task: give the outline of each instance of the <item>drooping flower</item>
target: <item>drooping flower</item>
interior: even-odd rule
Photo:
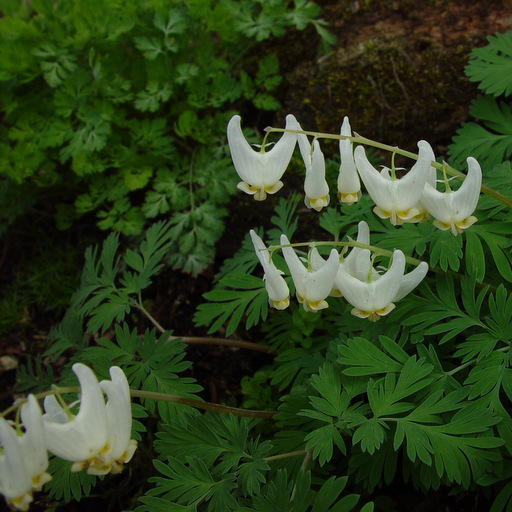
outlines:
[[[33,499],[32,492],[41,490],[44,484],[52,478],[46,471],[48,464],[47,452],[42,425],[42,414],[36,399],[33,395],[29,395],[27,402],[21,406],[21,419],[25,432],[17,431],[4,419],[0,417],[0,442],[2,446],[3,452],[0,456],[0,491],[5,497],[9,505],[18,510],[26,511]]]
[[[328,259],[322,267],[316,270],[306,268],[297,255],[292,247],[282,247],[284,257],[290,271],[296,290],[297,300],[302,304],[305,311],[314,312],[329,307],[325,299],[330,294],[339,266],[339,256],[336,250],[332,249]],[[281,245],[289,245],[290,243],[284,233],[280,238]]]
[[[131,459],[136,449],[137,445],[136,440],[130,439],[132,422],[131,411],[130,393],[128,382],[124,373],[119,367],[111,367],[109,371],[111,380],[104,380],[98,383],[107,396],[106,410],[110,449],[108,453],[111,466],[110,472],[115,473],[120,473],[123,468],[123,464],[128,463]]]
[[[101,475],[122,470],[122,464],[130,461],[136,446],[135,441],[128,439],[131,428],[131,413],[128,383],[121,369],[116,367],[109,369],[113,381],[103,381],[100,385],[91,369],[80,363],[75,363],[72,368],[80,383],[80,407],[77,414],[73,415],[68,408],[63,408],[53,395],[46,397],[44,403],[46,414],[43,415],[43,424],[48,450],[62,459],[74,462],[70,471],[79,471],[86,468],[89,474]],[[106,407],[102,389],[106,392],[108,399]]]
[[[361,178],[370,196],[376,204],[373,210],[378,216],[384,219],[389,218],[393,225],[418,222],[424,218],[424,214],[421,209],[420,202],[427,180],[431,174],[431,162],[435,159],[433,151],[427,141],[418,142],[419,152],[417,161],[406,175],[400,179],[394,177],[394,171],[390,174],[389,169],[385,169],[380,173],[371,165],[367,158],[363,147],[359,146],[355,149],[354,158]]]
[[[356,264],[358,274],[355,276],[351,274],[342,265],[336,280],[336,284],[345,298],[353,307],[350,313],[360,318],[366,318],[374,322],[391,312],[395,307],[394,301],[401,299],[416,287],[425,276],[428,270],[428,266],[424,261],[411,272],[404,275],[405,265],[405,257],[401,250],[396,250],[393,254],[392,264],[385,274],[381,275],[377,273],[372,264],[366,267],[366,279],[361,279],[362,267],[368,263],[367,255],[363,253],[357,254],[357,259],[361,261],[363,265]]]
[[[307,207],[320,211],[329,204],[330,199],[329,192],[329,188],[325,178],[325,159],[320,147],[319,142],[315,139],[311,145],[306,134],[298,134],[298,141],[299,147],[306,169],[306,173],[304,185],[305,195],[305,203]],[[302,130],[299,124],[297,129]]]
[[[269,251],[260,237],[256,234],[254,230],[250,230],[250,235],[258,258],[264,270],[264,277],[265,285],[269,300],[269,304],[279,310],[287,308],[289,304],[289,289],[282,275],[284,273],[279,270],[271,260]]]
[[[353,204],[359,200],[361,193],[360,181],[354,158],[353,149],[353,145],[351,141],[347,139],[341,139],[339,142],[341,161],[337,183],[338,189],[338,199],[342,202],[349,204]],[[340,131],[340,135],[352,137],[352,133],[348,117],[345,115]]]
[[[297,133],[285,132],[277,143],[268,151],[262,146],[260,151],[255,151],[249,144],[243,134],[240,123],[241,119],[239,115],[235,115],[230,120],[227,127],[228,144],[235,169],[242,181],[236,187],[250,195],[259,201],[265,200],[268,194],[273,194],[282,188],[283,184],[280,180],[288,165],[294,150],[297,138]],[[286,129],[297,129],[298,124],[294,116],[290,114],[286,118]]]
[[[477,221],[476,217],[472,215],[477,205],[480,193],[482,178],[481,168],[476,159],[472,157],[467,157],[468,173],[466,178],[458,190],[452,192],[447,186],[447,191],[443,193],[438,191],[428,183],[425,186],[421,200],[428,212],[435,218],[434,225],[443,230],[451,230],[453,235],[457,235]]]
[[[368,269],[371,264],[370,258],[371,254],[369,249],[357,247],[353,247],[348,254],[341,259],[339,266],[338,272],[329,295],[335,297],[343,296],[337,284],[337,279],[342,277],[342,269],[351,275],[360,279],[365,279],[368,273]],[[358,225],[358,232],[356,242],[362,244],[369,245],[370,241],[369,236],[369,229],[368,224],[364,221],[360,221]],[[311,250],[310,257],[311,266],[314,271],[318,270],[324,266],[326,261],[318,252],[317,248],[315,247]],[[377,271],[374,272],[378,275]]]

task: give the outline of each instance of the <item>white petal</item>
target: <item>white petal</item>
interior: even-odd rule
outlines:
[[[356,261],[358,258],[358,256],[361,252],[367,255],[368,261],[370,261],[370,250],[354,247],[353,247],[348,255],[344,258],[344,262],[343,264],[346,271],[351,275],[355,276],[356,270]],[[358,232],[356,240],[359,243],[367,245],[370,245],[370,235],[369,228],[368,224],[364,221],[360,221],[358,225]]]
[[[400,283],[400,286],[396,296],[393,300],[397,301],[401,299],[411,292],[423,279],[426,275],[428,271],[428,264],[425,262],[421,262],[414,270],[404,275]]]
[[[26,493],[31,491],[32,487],[30,478],[25,466],[22,449],[19,443],[19,439],[14,430],[7,422],[4,418],[0,418],[0,442],[2,446],[3,452],[0,456],[0,492],[8,499],[14,499],[22,496]]]
[[[394,206],[393,198],[390,194],[388,188],[389,181],[383,176],[372,166],[368,160],[363,146],[357,146],[354,152],[354,157],[358,172],[369,194],[374,202],[382,209],[388,211],[392,210]]]
[[[38,476],[45,472],[48,466],[48,461],[46,445],[44,435],[41,410],[37,401],[33,395],[29,395],[26,403],[21,406],[21,419],[26,431],[24,435],[20,438],[20,443],[24,456],[25,464],[30,478]]]
[[[304,297],[306,292],[304,281],[307,273],[307,270],[299,259],[293,247],[283,247],[282,250],[286,263],[289,269],[296,289],[297,295]],[[283,234],[280,238],[280,245],[289,245],[290,243],[286,236]]]
[[[297,133],[285,132],[278,142],[273,146],[271,150],[264,153],[265,161],[264,186],[270,186],[279,181],[285,171],[291,159],[297,140]],[[286,123],[285,128],[295,130],[299,129],[297,120],[290,114],[286,116]]]
[[[111,377],[111,381],[101,381],[99,385],[103,391],[107,394],[108,400],[106,406],[106,412],[108,425],[109,437],[115,436],[111,450],[111,457],[115,460],[119,459],[127,449],[130,438],[132,420],[130,394],[128,382],[124,373],[119,367],[111,367],[109,372]]]
[[[312,156],[312,145],[309,141],[308,135],[303,134],[297,134],[297,141],[301,155],[305,165],[307,172],[311,168]],[[303,131],[299,123],[297,121],[297,130]]]
[[[282,275],[283,274],[269,259],[269,252],[260,237],[252,230],[250,230],[251,238],[257,255],[264,270],[264,275],[265,285],[269,299],[272,304],[282,304],[289,296],[289,291],[288,286]]]
[[[272,264],[268,264],[266,269],[264,278],[267,292],[269,299],[272,303],[281,303],[289,297],[289,289],[287,284],[280,271]]]
[[[49,414],[43,415],[43,425],[48,449],[54,454],[61,458],[71,461],[83,461],[89,459],[101,450],[106,445],[108,438],[107,416],[102,392],[95,375],[91,369],[80,363],[75,363],[72,368],[78,378],[81,389],[81,400],[79,412],[72,420],[65,423],[55,423]]]
[[[306,172],[306,175],[304,187],[306,196],[311,199],[315,199],[327,196],[329,193],[329,188],[325,178],[325,161],[324,156],[320,148],[319,142],[316,139],[313,144],[312,162],[310,170]]]
[[[480,166],[475,158],[471,157],[467,157],[468,173],[460,188],[454,193],[454,205],[455,211],[452,213],[456,221],[462,220],[470,216],[476,208],[479,199],[482,179],[482,172]]]
[[[341,273],[341,278],[337,280],[339,288],[346,300],[356,308],[363,311],[375,311],[383,309],[391,303],[392,303],[398,292],[405,267],[405,257],[401,251],[398,250],[393,253],[393,261],[388,271],[377,280],[369,283],[360,280],[352,276],[345,271]]]
[[[305,282],[306,290],[305,298],[310,302],[316,302],[326,298],[332,290],[339,267],[339,253],[334,249],[332,249],[329,258],[322,267],[315,271],[307,273]]]
[[[411,169],[404,177],[397,181],[398,183],[395,199],[397,206],[400,210],[405,211],[415,206],[420,199],[427,179],[430,175],[431,166],[431,162],[435,160],[434,152],[428,142],[423,140],[418,142],[419,151],[418,155],[418,159]]]
[[[269,253],[264,243],[254,230],[250,230],[250,234],[256,254],[260,262],[264,269],[269,262]]]
[[[467,160],[468,166],[468,173],[466,178],[459,189],[454,192],[439,192],[427,183],[423,192],[421,201],[429,213],[442,223],[447,225],[465,220],[474,212],[479,199],[482,177],[481,169],[477,161],[470,156]]]
[[[354,159],[353,149],[353,145],[351,141],[347,139],[343,139],[339,141],[339,146],[341,161],[337,183],[338,187],[338,192],[341,194],[357,194],[360,190],[360,182],[359,177]],[[345,116],[340,132],[341,135],[350,136],[352,135],[348,117]]]
[[[270,150],[263,153],[255,151],[249,144],[242,133],[240,116],[236,115],[230,119],[227,129],[228,144],[235,169],[242,180],[252,186],[258,188],[274,186],[283,175],[290,160],[296,143],[297,133],[285,132],[279,141]],[[296,129],[298,123],[293,115],[288,115],[286,119],[286,129]]]

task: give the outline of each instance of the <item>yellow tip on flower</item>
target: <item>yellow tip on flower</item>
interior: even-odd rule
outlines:
[[[271,301],[273,307],[279,310],[283,310],[287,308],[289,305],[289,297],[286,298],[286,299],[279,301]]]
[[[373,210],[376,215],[383,219],[389,219],[392,225],[399,226],[405,223],[416,223],[424,220],[424,212],[420,212],[417,208],[411,208],[405,211],[388,211],[384,210],[378,206],[374,206]]]
[[[12,499],[8,499],[7,502],[9,505],[17,510],[24,512],[28,511],[30,503],[34,500],[31,492],[27,492],[24,494],[16,498]]]
[[[459,234],[462,234],[463,231],[468,228],[475,223],[478,219],[474,216],[470,216],[460,221],[447,223],[436,220],[434,220],[433,224],[440,229],[445,231],[450,230],[455,237]]]
[[[319,310],[328,308],[328,303],[324,300],[313,301],[303,300],[301,301],[299,298],[299,302],[301,302],[303,307],[305,311],[310,312],[316,313]]]
[[[391,312],[395,307],[395,303],[390,303],[384,308],[378,310],[372,311],[365,311],[355,308],[351,309],[351,314],[359,318],[365,319],[369,320],[373,322],[379,321],[380,317],[385,316]]]
[[[283,183],[280,181],[272,185],[259,187],[251,185],[244,181],[237,183],[237,188],[250,195],[253,195],[255,200],[260,201],[266,200],[267,194],[273,194],[280,190],[283,186]]]
[[[338,197],[339,201],[345,203],[349,205],[356,203],[359,199],[360,198],[360,194],[359,192],[353,193],[344,193],[338,192]]]
[[[323,208],[328,206],[329,202],[328,196],[324,196],[322,197],[311,199],[310,197],[309,201],[311,208],[315,209],[317,211],[321,211]]]

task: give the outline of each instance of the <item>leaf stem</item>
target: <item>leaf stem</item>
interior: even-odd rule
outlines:
[[[298,456],[306,455],[308,452],[308,450],[297,450],[299,451],[290,452],[276,455],[264,458],[265,461],[268,462],[285,459],[288,458]]]
[[[459,366],[448,372],[445,372],[447,375],[452,376],[456,373],[478,362],[475,358]],[[503,353],[509,351],[511,347],[510,346],[506,346],[496,350],[496,352],[501,352]]]

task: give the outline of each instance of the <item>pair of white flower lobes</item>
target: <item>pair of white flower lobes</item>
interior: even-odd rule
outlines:
[[[426,141],[419,141],[418,161],[403,178],[399,179],[385,167],[380,173],[369,163],[362,145],[353,150],[351,140],[345,139],[339,142],[341,161],[338,183],[338,198],[351,205],[360,198],[360,176],[368,192],[376,204],[374,211],[380,218],[389,218],[393,226],[426,220],[427,212],[436,218],[434,224],[441,229],[450,230],[455,236],[478,220],[472,214],[476,208],[481,188],[481,168],[473,157],[467,159],[469,171],[464,183],[454,192],[448,189],[443,193],[436,190],[436,169],[430,164],[436,160],[432,149]],[[326,296],[343,296],[353,307],[351,314],[374,321],[387,314],[395,307],[394,302],[404,297],[420,283],[428,271],[428,263],[422,262],[411,272],[405,274],[405,256],[399,249],[394,252],[391,267],[382,276],[373,268],[370,250],[355,247],[340,263],[340,256],[334,248],[326,262],[314,247],[309,256],[309,268],[305,267],[292,247],[282,247],[283,253],[295,286],[297,297],[305,310],[314,312],[327,307]],[[280,180],[288,165],[297,141],[306,167],[305,190],[306,207],[319,211],[329,204],[329,189],[325,179],[325,161],[317,139],[311,144],[305,134],[286,132],[270,151],[254,151],[245,139],[240,126],[240,116],[236,115],[229,121],[227,131],[228,143],[235,168],[242,181],[237,187],[260,201],[268,195],[276,192],[284,185]],[[289,305],[289,290],[281,272],[276,268],[264,243],[255,232],[250,232],[256,252],[265,272],[264,277],[270,305],[283,310]],[[364,221],[359,223],[357,242],[369,245],[369,227]],[[285,129],[303,131],[294,116],[287,115]],[[349,120],[345,116],[340,135],[352,136]],[[283,246],[291,245],[286,236],[282,234],[280,242]]]
[[[79,471],[86,468],[89,474],[101,475],[121,472],[124,463],[129,462],[136,448],[136,441],[130,438],[132,421],[129,386],[125,375],[119,367],[110,367],[111,379],[99,382],[91,369],[78,362],[71,367],[78,378],[81,390],[80,408],[75,417],[65,404],[63,408],[53,394],[44,399],[44,416],[34,395],[29,395],[26,403],[21,406],[21,420],[24,430],[18,425],[14,427],[4,419],[0,417],[0,441],[3,451],[0,457],[0,490],[11,507],[24,511],[28,510],[33,491],[38,491],[52,478],[46,471],[48,464],[47,450],[65,460],[74,462],[70,471]],[[106,405],[103,393],[107,395]]]

